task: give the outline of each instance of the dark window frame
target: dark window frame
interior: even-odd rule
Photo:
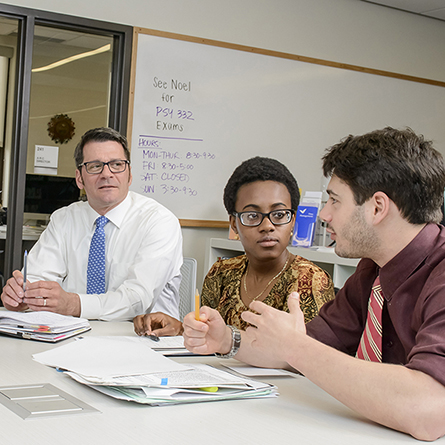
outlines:
[[[35,25],[49,26],[55,28],[101,35],[113,36],[113,58],[110,91],[109,120],[108,125],[125,135],[127,131],[129,99],[130,77],[133,28],[130,26],[79,17],[8,5],[0,3],[0,16],[12,19],[18,20],[19,24],[15,89],[11,163],[8,203],[7,224],[7,235],[5,247],[5,264],[3,273],[6,279],[11,275],[13,270],[22,268],[22,236],[26,171],[31,85],[31,73],[34,30]]]

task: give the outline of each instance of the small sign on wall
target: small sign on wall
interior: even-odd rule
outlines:
[[[58,161],[58,157],[59,147],[55,146],[36,145],[35,148],[34,173],[38,174],[57,175]]]

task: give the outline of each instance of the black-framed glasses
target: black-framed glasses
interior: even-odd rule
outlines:
[[[295,212],[294,210],[288,209],[282,209],[278,210],[275,210],[268,213],[264,213],[255,211],[235,212],[232,214],[236,217],[238,217],[242,225],[251,227],[255,226],[259,226],[263,221],[266,216],[269,219],[273,225],[284,225],[290,223]]]
[[[127,166],[131,162],[128,160],[113,160],[108,162],[97,161],[85,162],[77,167],[80,169],[83,165],[87,173],[92,174],[101,174],[106,164],[112,173],[120,173],[125,171]]]

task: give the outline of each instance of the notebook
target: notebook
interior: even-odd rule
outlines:
[[[18,312],[3,310],[0,313],[0,334],[27,339],[54,343],[77,335],[87,331],[91,329],[88,320],[76,317],[62,315],[47,311],[25,312]]]

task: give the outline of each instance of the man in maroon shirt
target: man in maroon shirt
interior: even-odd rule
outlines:
[[[203,307],[197,322],[190,313],[184,320],[184,337],[187,348],[196,353],[222,353],[257,366],[278,367],[291,367],[300,371],[309,379],[348,406],[374,421],[424,440],[433,440],[445,434],[445,228],[436,224],[442,220],[441,209],[445,184],[445,166],[441,155],[426,141],[411,130],[386,128],[360,136],[350,136],[328,150],[323,159],[323,171],[326,176],[332,176],[328,187],[329,201],[319,215],[328,225],[328,231],[336,242],[335,252],[342,257],[363,258],[356,271],[333,301],[323,306],[318,317],[305,326],[297,294],[290,294],[288,302],[290,313],[279,311],[256,301],[249,306],[252,311],[243,313],[243,319],[253,325],[241,334],[226,326],[216,311]],[[381,362],[364,360],[355,357],[367,320],[371,287],[378,276],[384,303],[381,315]]]

